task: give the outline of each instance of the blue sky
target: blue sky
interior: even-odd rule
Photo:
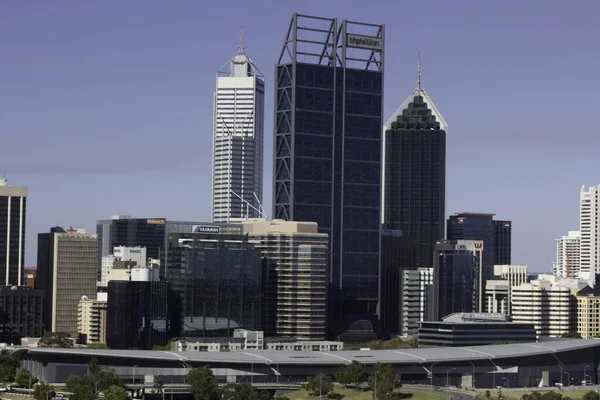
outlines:
[[[37,234],[55,225],[73,225],[95,230],[95,220],[118,214],[198,220],[210,219],[212,101],[216,71],[236,52],[240,26],[244,26],[247,52],[266,76],[267,84],[265,186],[266,206],[270,209],[271,192],[273,71],[292,12],[386,24],[385,114],[387,119],[416,86],[416,51],[422,50],[423,84],[448,123],[448,212],[467,211],[492,212],[513,222],[513,263],[527,263],[533,271],[548,271],[555,256],[555,239],[578,227],[578,206],[580,185],[600,184],[600,81],[597,76],[600,69],[600,1],[562,1],[370,1],[226,1],[222,2],[142,0],[89,2],[70,0],[26,0],[0,2],[0,167],[7,170],[10,184],[29,186],[26,265],[36,265]]]

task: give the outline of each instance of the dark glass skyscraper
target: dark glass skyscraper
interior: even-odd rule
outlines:
[[[423,88],[419,86],[400,107],[388,121],[384,128],[385,153],[384,168],[384,223],[391,229],[401,229],[405,236],[415,241],[417,249],[417,267],[432,267],[434,243],[444,238],[445,230],[446,186],[446,137],[447,125],[439,112]]]
[[[376,325],[380,282],[379,282],[381,146],[384,64],[384,26],[331,19],[294,14],[275,70],[276,82],[274,159],[274,218],[292,221],[312,221],[318,223],[319,231],[328,234],[330,239],[329,277],[330,281],[329,324],[332,337],[347,329],[350,322],[365,319]]]
[[[494,214],[463,212],[465,213],[457,213],[449,217],[447,223],[447,236],[448,240],[478,240],[484,242],[483,261],[483,276],[484,280],[491,279],[494,273],[493,268],[494,265],[505,265],[510,264],[511,258],[511,238],[510,221],[497,221],[493,220]]]

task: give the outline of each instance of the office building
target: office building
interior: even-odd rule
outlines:
[[[0,343],[5,343],[18,345],[21,344],[21,338],[28,337],[41,337],[43,330],[42,317],[44,309],[44,292],[25,286],[0,286]]]
[[[577,328],[573,326],[573,305],[572,291],[578,291],[561,285],[558,282],[544,279],[538,279],[511,288],[511,314],[513,322],[518,322],[533,323],[536,330],[536,335],[538,339],[542,337],[560,337],[562,334],[572,332]]]
[[[388,120],[384,127],[384,203],[383,222],[393,229],[401,229],[405,236],[414,240],[417,248],[417,267],[432,267],[432,256],[435,243],[445,238],[446,198],[446,157],[448,125],[421,85],[421,68],[419,59],[419,70],[417,87]]]
[[[109,280],[131,280],[131,275],[134,270],[146,269],[150,273],[157,273],[159,269],[152,271],[151,266],[148,265],[148,260],[146,257],[146,248],[140,247],[116,246],[112,254],[102,258],[102,266],[100,286],[107,287]],[[155,279],[159,279],[157,274]]]
[[[98,243],[98,236],[94,234],[87,234],[83,228],[71,228],[54,227],[47,233],[38,234],[38,267],[37,288],[45,290],[46,298],[44,313],[44,327],[46,331],[55,332],[65,332],[70,334],[72,338],[77,339],[77,317],[79,300],[85,295],[92,300],[96,299],[96,279]]]
[[[248,218],[262,217],[263,165],[264,127],[264,98],[265,84],[264,77],[245,52],[242,38],[236,55],[229,60],[217,73],[214,101],[212,198],[212,221],[219,223],[240,222]]]
[[[107,299],[108,301],[107,293],[97,293],[97,300],[91,300],[86,296],[82,297],[78,304],[78,319],[77,323],[78,327],[78,343],[83,344],[93,344],[106,343]]]
[[[583,185],[580,194],[580,272],[579,277],[586,279],[593,278],[594,274],[600,273],[600,207],[599,203],[600,197],[600,185],[595,186],[590,186],[587,191]]]
[[[204,337],[231,336],[235,329],[261,330],[262,310],[262,259],[261,250],[256,247],[260,242],[244,235],[241,224],[208,224],[198,225],[195,233],[169,233],[166,251],[166,277],[181,300],[181,317],[182,335],[192,337]]]
[[[24,285],[33,288],[35,288],[36,284],[37,270],[35,269],[25,269],[25,280]]]
[[[585,295],[581,295],[577,294],[577,331],[583,338],[588,339],[600,337],[600,296],[591,294]]]
[[[497,313],[510,315],[510,292],[511,286],[509,282],[505,280],[487,280],[485,288],[485,312],[490,313]]]
[[[15,285],[20,286],[23,282],[26,214],[26,206],[28,193],[28,189],[25,187],[8,186],[6,178],[0,179],[0,283],[3,285]]]
[[[567,278],[578,278],[580,275],[580,257],[581,235],[581,231],[569,231],[567,235],[555,240],[557,249],[556,254],[556,261],[553,265],[553,274],[559,276]]]
[[[408,238],[404,237],[402,231],[396,230],[383,229],[381,241],[381,290],[380,323],[380,336],[386,338],[401,334],[402,330],[403,300],[403,288],[404,272],[410,270],[416,270],[416,248],[413,240]]]
[[[107,307],[106,340],[107,346],[112,349],[125,349],[136,348],[149,350],[156,346],[165,346],[171,337],[179,336],[180,332],[178,301],[170,288],[170,283],[166,281],[131,281],[112,281],[108,282]]]
[[[511,225],[510,221],[498,221],[493,219],[494,214],[463,212],[450,216],[447,223],[447,236],[448,240],[474,240],[483,241],[485,249],[483,253],[483,280],[492,279],[494,273],[493,269],[495,265],[510,264],[511,254]]]
[[[483,241],[463,240],[437,242],[435,248],[433,274],[433,305],[432,320],[438,320],[452,313],[463,312],[467,313],[476,312],[483,312],[483,301],[484,289],[482,277],[483,263],[482,255],[484,248]]]
[[[494,265],[493,270],[493,274],[495,278],[505,280],[509,282],[510,286],[517,286],[529,281],[528,265]]]
[[[418,335],[419,347],[448,347],[475,346],[513,343],[528,343],[536,341],[536,332],[532,323],[511,322],[509,316],[504,314],[472,313],[459,313],[446,316],[441,322],[421,322]]]
[[[286,351],[299,351],[322,352],[329,352],[343,350],[343,342],[339,341],[318,341],[314,340],[308,341],[299,341],[292,338],[266,338],[265,350]]]
[[[402,285],[401,324],[402,322],[401,333],[402,336],[412,336],[417,335],[420,322],[432,319],[433,305],[433,268],[420,267],[416,270],[403,270],[403,277]]]
[[[378,324],[379,280],[381,159],[381,138],[383,103],[384,57],[384,26],[293,14],[276,69],[274,186],[273,195],[274,218],[292,221],[313,221],[318,223],[319,232],[328,234],[330,239],[329,275],[330,279],[329,323],[330,337],[337,337],[354,322],[365,321],[372,325]]]
[[[296,222],[279,220],[267,221],[243,222],[243,231],[251,242],[258,242],[256,248],[261,250],[263,259],[262,282],[263,301],[262,326],[266,336],[285,336],[296,337],[303,340],[325,340],[327,333],[327,310],[328,288],[327,268],[328,240],[327,234],[319,233],[317,224],[313,222]]]

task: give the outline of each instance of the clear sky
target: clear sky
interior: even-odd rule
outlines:
[[[532,271],[549,271],[556,254],[554,239],[578,228],[578,208],[580,185],[600,184],[600,2],[596,0],[414,1],[275,1],[55,0],[0,1],[0,168],[7,171],[10,185],[29,186],[26,266],[36,266],[37,234],[57,225],[83,226],[95,232],[95,220],[118,214],[188,220],[209,220],[213,97],[216,71],[236,52],[240,26],[244,26],[247,52],[267,77],[266,115],[265,204],[270,210],[271,196],[273,72],[292,12],[386,24],[385,116],[390,116],[416,86],[417,50],[422,50],[423,85],[450,126],[448,136],[448,212],[471,211],[496,213],[498,218],[513,220],[513,263],[529,264]]]

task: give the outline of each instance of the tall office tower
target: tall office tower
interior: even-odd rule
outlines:
[[[21,338],[26,337],[40,337],[43,333],[42,317],[44,308],[44,291],[25,286],[0,286],[0,343],[21,344]]]
[[[243,232],[241,224],[204,224],[196,227],[196,233],[169,233],[167,238],[166,259],[166,279],[172,283],[174,291],[181,301],[181,327],[183,336],[232,336],[234,329],[261,330],[262,288],[262,258],[260,249],[256,248],[258,241],[249,239]]]
[[[416,270],[403,270],[401,317],[402,328],[401,333],[402,336],[410,336],[417,335],[420,322],[432,319],[431,314],[433,310],[433,268],[421,267]]]
[[[246,55],[242,36],[238,50],[238,54],[229,60],[217,73],[216,91],[214,97],[212,205],[212,220],[217,223],[240,222],[248,218],[259,218],[262,213],[264,120],[264,96],[265,86],[264,77],[249,57]]]
[[[381,335],[386,338],[400,334],[402,330],[403,298],[403,284],[404,272],[408,270],[416,270],[416,248],[413,240],[403,236],[402,231],[396,230],[383,229],[381,241],[381,284],[380,329]]]
[[[26,203],[29,190],[25,187],[19,187],[7,186],[7,179],[0,179],[0,282],[4,285],[21,285],[23,280],[24,268],[25,229],[26,217]]]
[[[483,241],[485,249],[483,253],[483,279],[492,279],[494,272],[494,265],[506,264],[510,264],[511,253],[511,234],[510,221],[497,221],[493,220],[494,214],[465,212],[463,213],[457,213],[449,217],[447,223],[447,236],[448,240],[474,240]],[[508,263],[504,262],[508,259]]]
[[[436,243],[434,250],[433,305],[432,320],[438,320],[450,314],[458,312],[483,312],[484,302],[484,289],[482,277],[484,243],[480,241],[464,240],[447,240]]]
[[[590,186],[588,190],[583,185],[580,194],[580,272],[579,277],[585,279],[592,279],[595,273],[600,273],[600,207],[599,203],[600,199],[600,185],[595,186]]]
[[[106,344],[112,349],[129,349],[134,347],[149,350],[156,346],[163,346],[167,344],[170,338],[180,336],[179,325],[179,314],[178,303],[168,281],[135,281],[110,281],[108,287],[107,303]]]
[[[330,239],[329,275],[330,279],[329,323],[330,337],[334,337],[347,330],[352,322],[363,321],[367,325],[376,325],[378,319],[379,281],[381,158],[381,142],[384,66],[384,26],[331,19],[294,14],[276,68],[274,187],[273,194],[274,218],[292,221],[313,221],[318,223],[319,231],[328,234]]]
[[[571,289],[560,285],[559,283],[542,279],[540,280],[534,280],[529,283],[524,283],[518,286],[512,287],[511,294],[511,301],[512,305],[511,314],[513,322],[529,322],[535,325],[536,333],[538,338],[547,336],[558,337],[565,333],[571,332],[576,329],[573,323],[574,302]]]
[[[328,286],[327,271],[328,237],[325,233],[318,233],[318,225],[313,222],[297,222],[275,220],[271,221],[255,221],[243,223],[243,230],[250,240],[261,242],[256,246],[262,251],[263,259],[262,287],[263,297],[262,327],[266,336],[290,336],[305,340],[325,340],[327,333],[327,301]]]
[[[431,267],[433,250],[436,242],[445,238],[446,192],[446,146],[448,125],[421,85],[421,67],[419,59],[417,88],[387,121],[384,127],[384,171],[383,222],[393,229],[401,229],[407,237],[415,240],[417,248],[417,266],[422,267]]]
[[[569,231],[568,235],[564,236],[559,239],[556,239],[557,253],[556,261],[553,265],[553,275],[569,278],[578,278],[580,271],[580,247],[581,235],[580,231]]]
[[[37,288],[46,290],[46,305],[44,311],[44,327],[46,331],[55,332],[65,332],[70,334],[72,338],[77,338],[78,303],[82,296],[86,296],[90,299],[96,299],[96,272],[98,245],[98,236],[94,234],[87,234],[83,228],[71,228],[54,227],[47,233],[38,234],[38,274],[36,282]]]

